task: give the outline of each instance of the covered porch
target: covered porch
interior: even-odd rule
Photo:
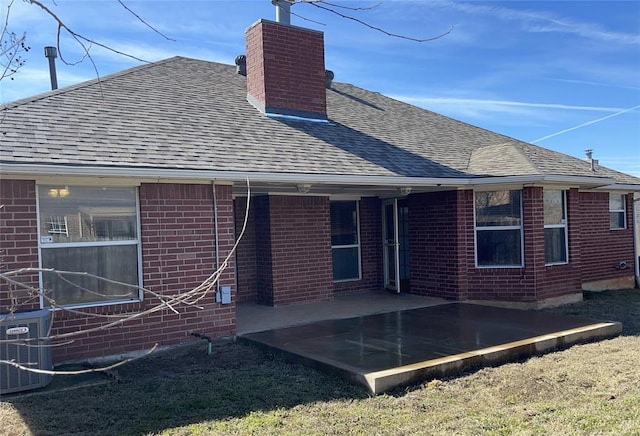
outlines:
[[[237,308],[238,339],[283,353],[290,360],[335,373],[365,387],[374,394],[429,379],[458,374],[470,368],[500,364],[568,347],[575,344],[604,339],[618,335],[622,327],[620,323],[557,315],[538,311],[528,311],[452,302],[439,299],[403,294],[372,293],[340,296],[330,301],[275,307],[241,304]]]

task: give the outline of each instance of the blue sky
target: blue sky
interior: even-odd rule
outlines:
[[[519,139],[582,158],[586,149],[593,149],[601,164],[640,177],[640,1],[405,1],[387,0],[372,10],[338,10],[391,32],[417,38],[428,38],[452,30],[440,39],[421,43],[390,37],[305,3],[293,5],[292,24],[324,31],[327,68],[335,71],[336,81],[347,82]],[[164,34],[176,40],[170,42],[149,29],[114,0],[44,1],[74,32],[151,62],[178,55],[232,64],[235,56],[244,52],[244,30],[259,18],[274,19],[275,11],[269,0],[197,1],[125,1],[126,5]],[[49,90],[48,66],[42,48],[56,42],[56,23],[38,8],[16,0],[11,9],[10,29],[18,33],[25,31],[32,50],[25,56],[27,63],[12,80],[0,81],[0,101],[7,102]],[[100,75],[106,75],[141,63],[94,47],[90,50]],[[88,60],[72,67],[57,61],[60,87],[97,77]],[[62,54],[72,62],[82,59],[82,49],[68,37],[62,37]],[[336,4],[355,7],[375,6],[378,2],[330,0]],[[0,0],[4,11],[9,0]]]

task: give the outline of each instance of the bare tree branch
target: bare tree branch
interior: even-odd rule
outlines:
[[[384,34],[388,36],[412,41],[417,42],[427,42],[439,39],[449,34],[453,31],[453,26],[445,32],[435,36],[427,38],[416,38],[390,32],[376,26],[374,26],[360,19],[344,14],[329,7],[323,6],[324,0],[300,0],[301,2],[329,12],[342,18],[354,21],[366,27]]]
[[[217,269],[198,285],[186,292],[164,295],[145,288],[109,279],[84,272],[60,271],[49,268],[24,268],[0,273],[0,283],[5,283],[8,287],[11,304],[8,314],[0,316],[0,323],[10,321],[14,313],[26,304],[30,306],[33,301],[41,298],[53,309],[57,309],[81,316],[105,318],[105,323],[91,328],[74,330],[66,333],[52,334],[53,318],[46,336],[26,338],[0,340],[0,344],[10,343],[17,346],[32,347],[53,347],[62,346],[72,343],[75,337],[103,331],[152,314],[164,310],[170,310],[178,314],[181,306],[193,307],[199,309],[204,309],[197,304],[208,295],[217,290],[221,275],[226,269],[246,231],[248,223],[251,193],[249,180],[247,178],[247,201],[243,226],[234,244]],[[56,304],[55,300],[50,297],[47,290],[35,287],[20,281],[19,277],[23,275],[30,275],[43,272],[54,273],[61,277],[65,275],[88,277],[114,284],[125,286],[141,291],[160,301],[146,310],[123,314],[99,314],[71,308]],[[5,364],[27,371],[45,374],[80,374],[86,372],[107,371],[128,362],[134,359],[129,359],[110,366],[79,371],[53,371],[31,368],[26,364],[16,362],[12,360],[0,360],[0,365]],[[99,295],[103,294],[81,287],[77,288]],[[27,298],[20,299],[19,295],[26,293]],[[58,311],[52,311],[53,317]],[[57,343],[50,344],[51,340]],[[150,352],[156,349],[157,345]]]
[[[9,30],[9,19],[10,13],[14,0],[11,0],[7,6],[5,18],[0,33],[0,81],[15,74],[26,62],[20,55],[21,52],[27,52],[31,49],[26,44],[26,32],[20,36]]]
[[[150,29],[164,38],[168,40],[173,41],[175,42],[176,40],[169,37],[164,34],[151,25],[131,9],[121,0],[117,0],[120,5],[130,13],[135,16],[138,20]]]
[[[10,366],[26,371],[39,374],[54,375],[74,375],[85,374],[95,372],[100,372],[109,371],[132,361],[145,357],[154,352],[157,348],[159,344],[155,344],[152,348],[142,355],[120,361],[108,366],[83,370],[66,371],[58,370],[45,370],[37,368],[33,368],[18,363],[13,360],[0,360],[0,364],[4,364]]]
[[[66,25],[58,16],[58,15],[46,6],[39,0],[25,0],[25,1],[40,8],[52,18],[58,24],[57,33],[57,46],[60,58],[65,64],[72,65],[82,61],[72,62],[66,60],[63,56],[60,45],[60,36],[63,29],[65,31],[70,35],[81,45],[87,57],[91,60],[95,67],[88,48],[86,47],[85,43],[98,46],[114,53],[120,55],[142,62],[146,63],[150,62],[135,56],[113,48],[107,45],[86,37],[76,32]]]
[[[365,7],[355,7],[342,5],[328,2],[324,0],[299,0],[300,2],[307,3],[322,3],[327,5],[331,7],[351,10],[356,11],[371,10],[376,9],[384,3],[381,1],[371,6]]]

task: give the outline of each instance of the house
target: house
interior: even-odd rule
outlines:
[[[55,362],[148,349],[153,343],[172,344],[187,341],[194,331],[213,337],[232,336],[236,333],[236,304],[244,302],[277,305],[333,299],[338,294],[386,290],[525,308],[579,301],[582,290],[633,287],[637,258],[634,245],[633,195],[640,191],[640,179],[601,166],[473,126],[351,85],[332,81],[333,73],[325,71],[323,33],[261,19],[246,31],[246,57],[239,55],[236,66],[176,57],[7,104],[1,110],[0,210],[2,271],[38,268],[92,273],[66,281],[49,271],[21,275],[22,282],[45,289],[48,299],[27,294],[6,281],[0,284],[0,310],[8,310],[19,296],[23,307],[62,305],[79,312],[54,310],[53,334],[101,326],[101,315],[116,316],[152,309],[160,297],[184,293],[206,280],[231,252],[249,209],[244,237],[219,278],[220,299],[211,294],[194,305],[183,304],[76,337],[73,342],[53,349]],[[97,280],[93,275],[128,283],[130,287]]]

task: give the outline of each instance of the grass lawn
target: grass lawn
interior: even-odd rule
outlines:
[[[320,372],[283,361],[279,357],[250,346],[233,343],[220,343],[214,347],[212,355],[206,355],[206,344],[179,348],[119,367],[116,378],[94,375],[69,386],[0,399],[0,435],[42,435],[84,434],[97,435],[157,434],[166,435],[252,434],[322,435],[327,434],[463,434],[542,434],[581,435],[585,434],[640,435],[640,289],[587,294],[584,302],[548,310],[553,312],[623,322],[623,336],[597,343],[575,346],[565,350],[494,368],[484,368],[452,378],[436,380],[375,397],[368,396],[362,389]]]

